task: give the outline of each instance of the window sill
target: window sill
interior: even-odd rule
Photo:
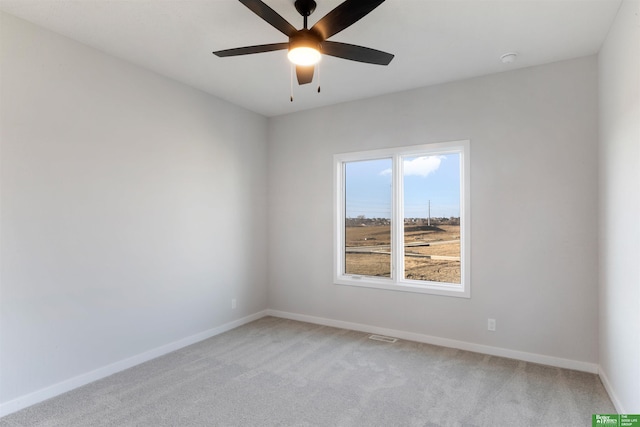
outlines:
[[[395,291],[427,294],[465,298],[470,298],[470,293],[468,289],[464,289],[463,285],[455,284],[446,284],[435,282],[424,282],[400,281],[396,282],[389,279],[379,279],[374,277],[362,276],[341,276],[334,279],[334,284],[339,285],[362,287]]]

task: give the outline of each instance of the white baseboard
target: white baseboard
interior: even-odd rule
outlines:
[[[421,334],[384,328],[362,324],[342,321],[270,309],[265,312],[271,316],[301,321],[327,326],[394,337],[407,340],[480,353],[525,361],[540,364],[598,374],[598,364],[513,350],[455,340]]]
[[[87,384],[106,377],[182,348],[228,331],[268,315],[266,311],[256,313],[191,336],[179,340],[94,370],[14,399],[0,404],[0,417],[4,416]]]
[[[604,387],[608,394],[618,414],[628,414],[624,409],[622,404],[614,390],[607,376],[605,371],[600,366],[599,371],[599,375]]]

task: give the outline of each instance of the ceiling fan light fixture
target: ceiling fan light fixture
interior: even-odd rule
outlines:
[[[297,32],[290,38],[288,56],[289,60],[296,65],[307,66],[313,65],[317,63],[321,60],[320,45],[320,41],[317,35],[308,30],[304,29]]]
[[[312,47],[303,47],[297,47],[290,49],[287,55],[290,61],[296,65],[307,66],[313,65],[317,63],[321,60],[321,56],[320,52],[316,49]]]

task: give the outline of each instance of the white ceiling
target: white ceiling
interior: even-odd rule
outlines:
[[[622,0],[388,0],[363,19],[330,39],[383,50],[397,55],[388,67],[371,65],[324,56],[320,70],[322,92],[317,94],[317,75],[312,84],[302,86],[294,85],[294,102],[290,102],[290,68],[285,51],[281,51],[230,58],[217,58],[211,51],[257,44],[286,42],[287,38],[236,0],[0,0],[0,9],[88,45],[267,116],[271,116],[440,83],[593,54],[598,52]],[[294,9],[293,0],[263,0],[297,28],[302,27],[302,18]],[[309,21],[310,26],[339,4],[342,0],[316,0],[319,5]],[[520,53],[514,64],[502,64],[499,57],[509,51]]]

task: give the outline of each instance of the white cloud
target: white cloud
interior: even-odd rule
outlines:
[[[404,176],[419,176],[426,177],[437,170],[445,156],[424,156],[420,157],[417,157],[410,160],[404,160]],[[390,175],[393,171],[389,168],[382,171],[379,175]]]

